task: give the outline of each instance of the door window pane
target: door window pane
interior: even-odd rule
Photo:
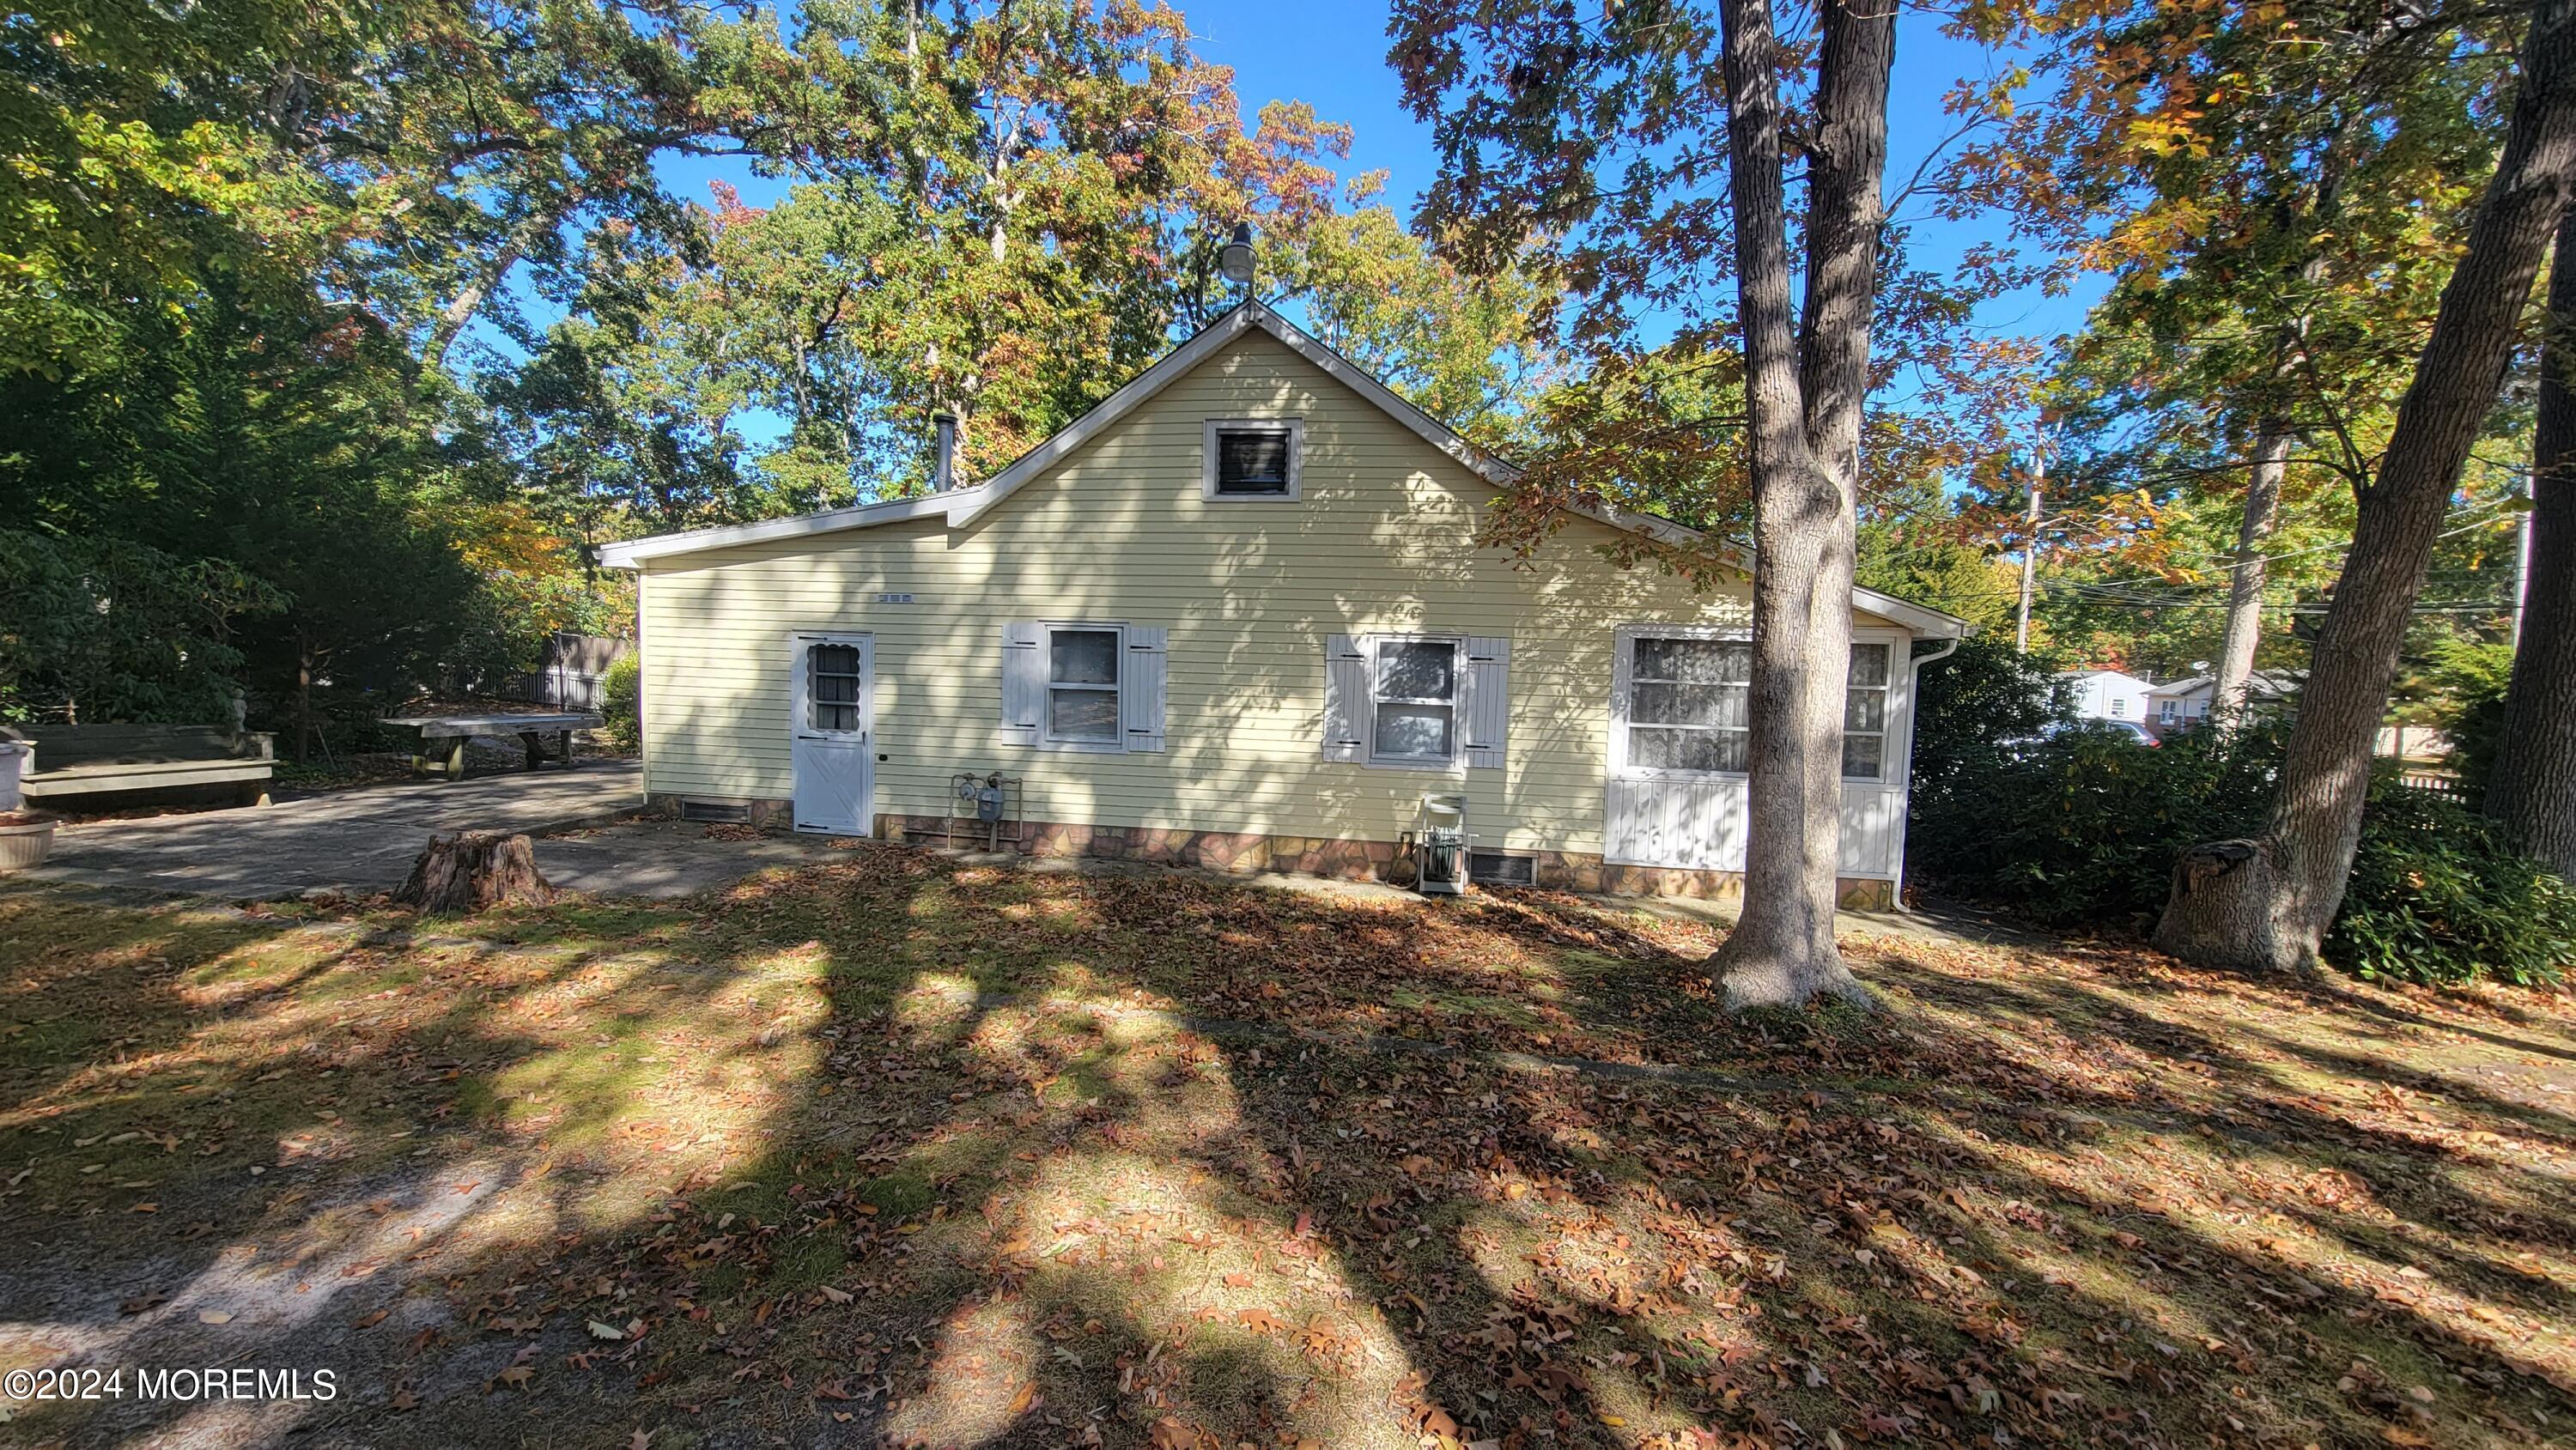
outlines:
[[[808,646],[807,685],[809,700],[809,727],[817,731],[852,732],[860,730],[859,713],[860,687],[860,649],[852,644],[815,643]]]
[[[1750,677],[1750,643],[1745,641],[1686,638],[1644,638],[1635,641],[1634,674],[1639,680],[1662,680],[1699,683],[1746,683]]]

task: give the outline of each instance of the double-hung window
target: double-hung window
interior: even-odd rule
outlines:
[[[1051,743],[1116,747],[1121,742],[1120,671],[1124,652],[1123,628],[1112,626],[1049,625],[1046,632],[1047,689],[1044,737]]]
[[[1209,500],[1246,501],[1295,501],[1299,496],[1302,419],[1211,419],[1204,424],[1203,497]]]
[[[1372,642],[1370,754],[1378,762],[1415,765],[1449,765],[1458,754],[1459,641],[1381,636]]]

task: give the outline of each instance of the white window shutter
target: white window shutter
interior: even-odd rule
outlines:
[[[1338,634],[1328,637],[1325,650],[1325,704],[1323,724],[1322,756],[1326,761],[1360,763],[1366,759],[1365,725],[1369,687],[1367,658],[1359,642],[1351,636]]]
[[[1466,637],[1465,642],[1463,758],[1469,768],[1500,768],[1504,765],[1509,711],[1508,679],[1510,642],[1506,637]]]
[[[1004,624],[1001,645],[1001,719],[998,734],[1001,744],[1034,747],[1037,743],[1046,693],[1046,671],[1042,648],[1043,630],[1036,621],[1015,621]]]
[[[1165,749],[1165,721],[1167,694],[1167,628],[1131,625],[1125,630],[1126,650],[1120,680],[1121,711],[1126,751],[1162,753]]]

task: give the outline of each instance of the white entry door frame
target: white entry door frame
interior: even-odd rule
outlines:
[[[790,723],[794,826],[798,831],[863,836],[873,834],[873,733],[875,681],[872,634],[863,632],[800,632],[790,636]]]

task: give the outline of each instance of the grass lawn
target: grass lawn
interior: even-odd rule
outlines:
[[[1887,1010],[1731,1021],[1714,1005],[1705,924],[1535,892],[1431,903],[1162,874],[998,870],[856,841],[841,860],[674,905],[594,901],[436,921],[380,909],[139,907],[52,889],[0,890],[0,1214],[14,1240],[0,1283],[0,1367],[123,1370],[87,1401],[0,1401],[0,1441],[73,1444],[568,1445],[1696,1446],[1749,1444],[2468,1445],[2576,1443],[2576,1023],[2563,996],[2246,984],[2111,945],[1988,946],[1894,937],[1845,943]],[[141,1398],[142,1370],[303,1371],[305,1398]]]

